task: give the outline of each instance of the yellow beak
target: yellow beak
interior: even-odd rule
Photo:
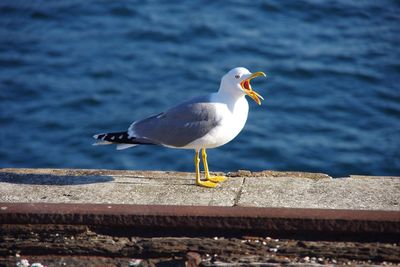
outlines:
[[[257,72],[253,73],[243,80],[240,84],[244,92],[248,95],[259,105],[261,105],[261,100],[264,100],[264,98],[259,94],[253,90],[250,84],[250,80],[251,80],[256,77],[262,76],[266,77],[265,73],[260,71],[261,72]]]

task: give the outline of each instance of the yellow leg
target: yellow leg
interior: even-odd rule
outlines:
[[[200,169],[199,165],[200,165],[199,151],[197,149],[195,152],[195,158],[194,158],[196,174],[196,185],[202,186],[205,187],[212,188],[217,186],[217,184],[213,182],[206,180],[208,181],[202,181],[200,178]]]
[[[208,167],[207,158],[206,150],[204,147],[202,150],[202,156],[204,168],[205,176],[207,181],[210,181],[216,183],[225,181],[227,178],[223,176],[210,176]]]

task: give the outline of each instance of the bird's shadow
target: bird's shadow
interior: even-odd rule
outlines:
[[[41,174],[20,174],[8,172],[0,173],[0,182],[18,184],[43,185],[59,185],[63,186],[72,185],[80,185],[89,184],[110,182],[114,180],[112,176],[103,176],[95,175],[97,176],[84,175],[80,176],[70,175],[63,175]]]

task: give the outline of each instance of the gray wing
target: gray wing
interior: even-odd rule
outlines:
[[[202,96],[182,103],[172,108],[165,112],[133,123],[128,130],[129,137],[141,138],[149,140],[153,143],[177,147],[182,147],[202,137],[219,124],[219,120],[216,115],[216,111],[215,106],[210,103],[210,96]]]

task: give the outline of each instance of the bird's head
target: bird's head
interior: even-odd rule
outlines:
[[[248,69],[242,67],[238,67],[231,70],[226,74],[222,77],[221,84],[220,88],[224,90],[229,90],[236,94],[246,94],[250,96],[257,104],[261,105],[261,100],[264,100],[263,97],[253,90],[249,82],[254,78],[260,76],[266,77],[265,73],[260,71],[260,72],[251,73]]]

